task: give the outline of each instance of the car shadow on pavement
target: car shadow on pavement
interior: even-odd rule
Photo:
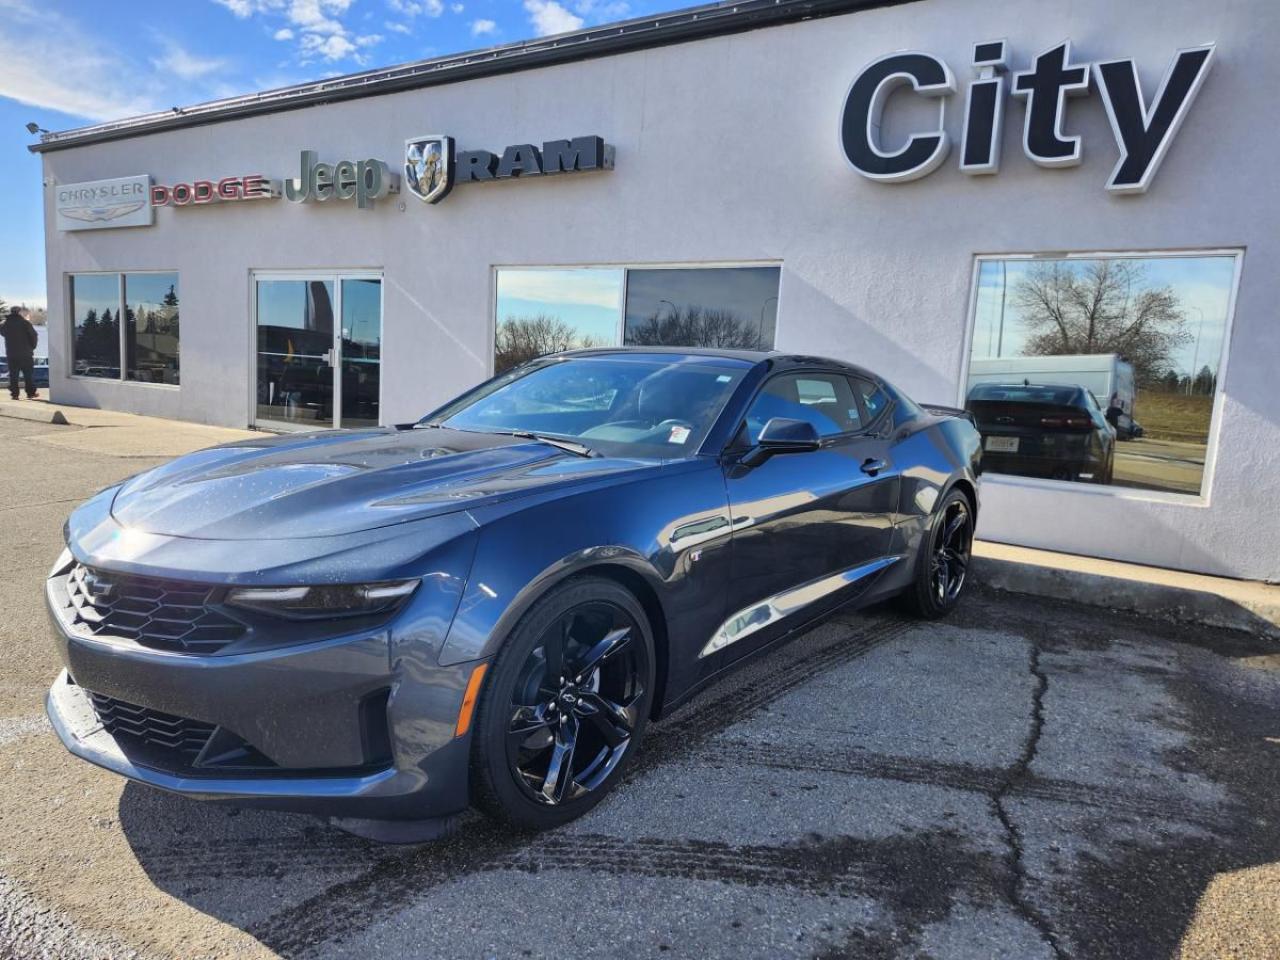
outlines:
[[[585,819],[553,833],[530,837],[469,815],[452,836],[432,844],[393,848],[343,834],[315,818],[205,804],[130,784],[120,796],[119,820],[137,861],[155,886],[199,911],[245,931],[279,956],[359,956],[389,942],[415,943],[422,956],[503,956],[503,930],[523,932],[529,955],[609,956],[614,947],[562,926],[530,927],[529,903],[599,893],[595,919],[625,937],[629,907],[606,894],[614,883],[638,884],[653,940],[627,952],[632,956],[961,957],[1167,957],[1182,948],[1190,956],[1270,956],[1258,943],[1280,932],[1256,911],[1280,879],[1280,695],[1280,658],[1273,642],[1220,630],[1198,630],[1042,600],[979,591],[946,625],[921,625],[885,611],[836,619],[762,659],[655,726],[621,790]],[[1018,735],[990,764],[972,760],[967,710],[1003,696],[1007,684]],[[963,672],[966,659],[991,657],[990,689]],[[893,722],[926,752],[894,746]],[[801,931],[779,947],[771,923]],[[738,794],[757,822],[743,826]],[[897,698],[878,714],[876,699]]]

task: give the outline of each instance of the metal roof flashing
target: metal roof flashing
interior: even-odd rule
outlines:
[[[44,135],[27,149],[41,153],[342,101],[393,93],[691,41],[879,7],[915,2],[921,0],[743,0],[708,4],[537,39],[523,41],[183,107]]]

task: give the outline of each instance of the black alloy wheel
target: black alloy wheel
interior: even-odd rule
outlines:
[[[922,617],[932,619],[943,617],[956,606],[967,582],[974,534],[974,520],[972,504],[961,490],[952,490],[937,507],[917,549],[915,575],[911,585],[901,597],[910,612]]]
[[[963,588],[971,555],[973,527],[967,502],[962,496],[948,502],[935,529],[930,560],[934,598],[939,605],[945,607],[955,604]]]
[[[520,622],[501,652],[480,707],[473,753],[473,783],[476,802],[486,811],[521,827],[546,828],[579,816],[602,798],[616,781],[624,762],[633,754],[649,713],[654,683],[652,641],[643,610],[631,594],[614,581],[594,578],[573,581],[543,598]]]

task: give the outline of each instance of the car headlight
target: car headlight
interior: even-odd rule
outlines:
[[[245,587],[232,589],[226,599],[226,604],[289,619],[314,619],[365,615],[390,612],[403,604],[419,585],[418,579],[357,584],[345,584],[275,587]]]

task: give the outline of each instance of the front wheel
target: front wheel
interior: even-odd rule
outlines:
[[[968,570],[971,560],[974,523],[972,508],[967,497],[960,490],[952,490],[942,501],[934,513],[918,551],[914,581],[902,597],[910,611],[924,618],[935,619],[945,616],[957,605],[968,578]]]
[[[654,691],[654,659],[652,634],[643,608],[630,592],[610,579],[583,576],[556,587],[534,605],[515,627],[495,660],[477,712],[471,763],[473,799],[480,810],[521,829],[544,829],[565,823],[593,808],[616,783],[634,752],[646,726]]]

